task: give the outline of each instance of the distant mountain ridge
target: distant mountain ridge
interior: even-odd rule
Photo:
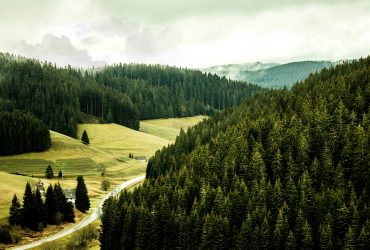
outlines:
[[[240,64],[233,64],[214,66],[208,68],[202,69],[202,71],[217,74],[235,80],[244,81],[256,84],[264,87],[277,89],[285,87],[290,88],[297,82],[301,81],[311,74],[320,71],[324,68],[329,68],[334,66],[340,62],[324,61],[300,61],[298,62],[293,62],[284,64],[272,63],[263,63],[259,62]]]

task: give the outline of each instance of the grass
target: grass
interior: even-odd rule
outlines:
[[[176,118],[161,119],[145,120],[140,122],[140,131],[144,133],[151,134],[169,140],[170,142],[174,142],[176,138],[179,133],[182,127],[185,131],[189,127],[194,125],[198,123],[207,118],[207,116],[196,116],[192,117]]]
[[[36,184],[37,180],[37,179],[24,176],[10,174],[2,172],[0,172],[0,180],[1,178],[0,188],[2,195],[1,199],[0,200],[0,224],[6,224],[9,211],[10,204],[14,194],[16,194],[19,199],[22,199],[24,191],[25,185],[28,181],[32,184]]]
[[[136,156],[140,155],[149,157],[154,155],[155,151],[171,143],[167,139],[161,138],[157,136],[144,133],[134,130],[115,124],[82,124],[78,126],[78,137],[80,138],[84,130],[86,130],[90,141],[90,145],[97,147],[111,153],[115,155],[121,155],[128,156],[129,153],[133,153],[135,157]]]
[[[25,186],[28,181],[34,186],[39,179],[44,182],[44,187],[50,183],[54,184],[60,181],[63,184],[63,188],[75,188],[76,184],[76,176],[83,175],[89,191],[92,207],[98,204],[100,200],[107,192],[101,190],[101,181],[105,178],[109,180],[112,188],[117,184],[134,177],[145,173],[146,163],[136,161],[128,158],[122,155],[112,154],[96,147],[83,145],[80,141],[58,133],[51,131],[52,145],[50,149],[44,152],[36,153],[29,153],[4,157],[0,157],[0,192],[5,194],[0,201],[0,224],[6,223],[11,202],[14,193],[22,200]],[[56,178],[49,180],[45,180],[45,169],[49,163],[52,167],[56,176],[60,169],[63,173],[63,181]],[[103,164],[106,168],[106,177],[101,177],[97,167],[98,164]],[[25,176],[11,174],[17,173]]]
[[[109,191],[102,191],[101,186],[101,181],[107,178],[110,182],[111,189],[125,181],[145,173],[146,163],[128,158],[128,154],[132,152],[135,156],[142,155],[150,157],[159,149],[174,141],[181,128],[186,129],[205,118],[203,115],[189,118],[146,120],[141,123],[141,130],[137,131],[115,124],[79,124],[78,129],[78,138],[80,138],[83,130],[87,131],[90,141],[90,145],[85,145],[79,140],[51,131],[52,146],[48,151],[0,157],[0,191],[3,195],[0,201],[0,225],[7,223],[9,209],[13,195],[16,194],[22,202],[25,185],[29,181],[34,187],[39,179],[44,182],[44,186],[61,182],[64,188],[76,188],[76,176],[83,175],[88,189],[92,209],[96,207],[100,201]],[[63,179],[56,178],[49,180],[44,177],[46,168],[50,163],[56,176],[60,169],[63,173]],[[102,163],[106,169],[106,175],[101,177],[97,167]],[[43,234],[51,233],[59,228],[48,227]],[[82,214],[77,213],[79,219],[83,218]]]

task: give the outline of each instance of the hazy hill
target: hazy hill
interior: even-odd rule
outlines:
[[[337,64],[336,62],[326,61],[303,61],[299,62],[293,62],[285,64],[277,64],[271,63],[265,64],[260,62],[249,64],[223,65],[211,67],[203,70],[206,72],[211,72],[236,80],[244,81],[257,84],[258,85],[269,88],[282,88],[285,86],[289,88],[295,83],[304,79],[310,74],[317,72],[324,68],[328,68]]]

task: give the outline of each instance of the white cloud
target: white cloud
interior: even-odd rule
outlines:
[[[99,60],[93,60],[86,50],[80,50],[75,48],[71,43],[70,39],[65,36],[58,37],[50,34],[46,34],[40,43],[32,45],[23,40],[19,42],[12,43],[10,46],[12,51],[11,52],[33,58],[36,58],[43,61],[55,62],[57,65],[62,66],[68,65],[68,64],[79,67],[85,67],[100,66],[106,64],[106,62]]]
[[[60,64],[72,64],[82,66],[99,65],[105,62],[135,62],[173,64],[181,66],[200,67],[218,64],[251,62],[249,61],[282,62],[294,60],[355,58],[369,54],[370,34],[370,2],[363,0],[346,1],[342,0],[310,1],[288,0],[279,1],[271,0],[237,0],[233,1],[213,0],[199,1],[195,0],[181,1],[170,0],[136,1],[100,0],[49,0],[45,8],[42,0],[37,0],[31,4],[27,2],[23,8],[20,0],[16,0],[2,4],[0,0],[0,31],[3,35],[0,39],[0,50],[9,50],[8,42],[6,47],[4,41],[12,40],[18,53],[44,60],[55,61]],[[20,14],[23,18],[14,18]]]

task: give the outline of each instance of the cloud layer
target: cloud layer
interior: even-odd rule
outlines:
[[[370,33],[370,2],[362,0],[347,1],[343,0],[309,1],[286,0],[282,1],[264,0],[204,1],[190,0],[186,1],[158,0],[149,1],[87,0],[74,1],[70,0],[37,0],[32,3],[16,0],[10,3],[0,0],[0,31],[3,35],[0,39],[0,49],[45,60],[56,62],[60,65],[69,64],[82,67],[99,66],[106,63],[123,62],[134,62],[172,64],[181,66],[200,67],[220,64],[258,61],[273,62],[284,62],[294,60],[322,59],[335,60],[369,55]]]

